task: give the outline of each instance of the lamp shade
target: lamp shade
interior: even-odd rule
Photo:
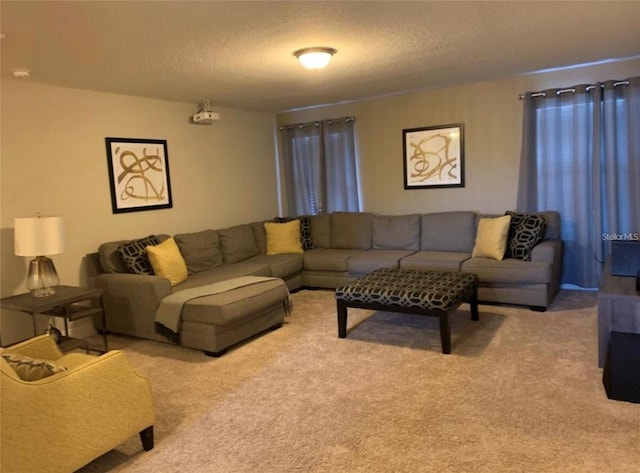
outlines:
[[[33,256],[56,255],[64,252],[64,238],[62,218],[57,216],[52,216],[48,217],[38,217],[14,218],[15,234],[15,254],[19,256]]]

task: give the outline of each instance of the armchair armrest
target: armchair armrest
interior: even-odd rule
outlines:
[[[93,285],[103,290],[103,298],[108,331],[151,339],[161,339],[155,332],[154,323],[155,313],[162,299],[172,293],[171,285],[168,279],[154,275],[142,275],[126,273],[104,273],[92,279]],[[102,329],[100,317],[94,317],[94,324],[98,329]]]
[[[54,340],[49,335],[41,335],[16,344],[3,350],[4,353],[19,353],[28,356],[32,358],[48,360],[56,360],[63,356],[63,354]]]

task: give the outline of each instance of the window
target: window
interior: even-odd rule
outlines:
[[[337,211],[360,211],[354,131],[354,118],[345,117],[282,127],[285,171],[285,181],[287,188],[287,200],[290,215],[312,215]]]
[[[562,221],[562,238],[565,244],[563,263],[563,282],[589,288],[598,287],[603,261],[609,250],[609,239],[640,234],[640,88],[640,77],[621,81],[609,81],[592,85],[577,86],[567,89],[528,93],[524,96],[523,139],[517,209],[524,211],[559,210]]]

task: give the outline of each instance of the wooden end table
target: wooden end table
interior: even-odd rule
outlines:
[[[106,325],[106,319],[103,302],[102,290],[94,288],[67,286],[57,286],[55,294],[43,297],[33,297],[30,292],[0,299],[0,308],[16,311],[31,315],[33,323],[34,336],[38,334],[36,326],[36,315],[41,315],[49,317],[58,317],[64,319],[64,333],[58,347],[63,351],[70,351],[77,348],[83,348],[88,351],[95,351],[103,353],[108,351],[108,345]],[[102,318],[102,332],[104,349],[91,348],[86,340],[70,337],[68,326],[69,321],[74,321],[99,314]],[[97,300],[97,306],[91,303]]]

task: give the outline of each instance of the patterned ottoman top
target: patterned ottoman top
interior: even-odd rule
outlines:
[[[373,303],[384,305],[407,307],[417,307],[423,309],[435,309],[447,311],[456,304],[469,299],[478,283],[479,279],[475,274],[449,271],[431,271],[389,268],[384,268],[372,272],[363,277],[337,288],[335,293],[336,299],[352,302]]]

